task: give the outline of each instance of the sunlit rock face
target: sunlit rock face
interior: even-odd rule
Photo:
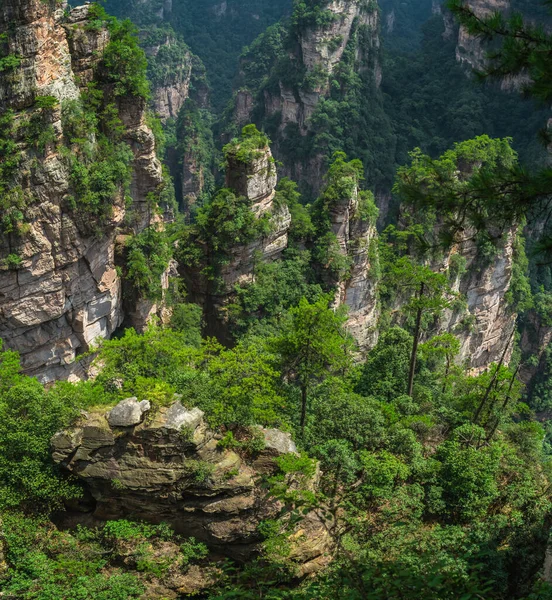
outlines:
[[[36,100],[39,96],[52,96],[59,101],[48,118],[56,137],[41,152],[28,143],[23,134],[15,134],[21,158],[14,185],[23,201],[25,230],[22,234],[8,233],[0,237],[0,334],[7,347],[21,352],[23,370],[47,383],[57,379],[80,377],[83,373],[75,357],[100,338],[109,337],[123,321],[122,285],[116,266],[116,239],[131,209],[133,216],[132,231],[138,232],[159,218],[152,213],[148,197],[162,182],[161,165],[155,155],[155,139],[145,120],[145,101],[134,97],[119,97],[117,103],[118,114],[125,127],[124,139],[129,145],[134,155],[129,203],[122,192],[115,198],[111,214],[100,227],[67,206],[72,193],[70,167],[58,144],[64,137],[62,110],[66,102],[78,100],[86,84],[95,81],[98,64],[109,39],[109,32],[103,28],[87,27],[89,6],[76,7],[66,14],[61,5],[40,0],[5,0],[0,8],[0,32],[8,32],[7,51],[21,58],[20,65],[13,70],[0,73],[0,104],[13,110],[14,123],[21,124],[33,112]],[[17,256],[20,264],[10,266],[8,256]]]
[[[225,323],[225,308],[234,296],[236,286],[251,283],[254,279],[255,265],[257,261],[270,261],[279,258],[288,244],[288,232],[291,225],[291,215],[287,206],[277,206],[275,202],[277,177],[276,165],[270,149],[268,145],[258,151],[253,159],[248,164],[229,158],[226,173],[226,186],[238,196],[246,198],[256,219],[269,218],[269,231],[246,244],[237,244],[227,249],[227,258],[218,272],[218,282],[216,286],[201,273],[202,269],[192,268],[187,265],[180,265],[180,270],[193,299],[205,308],[209,333],[222,339]]]
[[[376,88],[381,84],[382,72],[379,57],[380,46],[379,29],[379,12],[371,3],[364,0],[337,0],[328,2],[324,8],[334,15],[325,25],[309,25],[295,33],[296,43],[290,54],[293,63],[306,74],[304,80],[295,86],[281,79],[276,87],[272,86],[264,91],[262,109],[267,120],[278,122],[278,134],[273,136],[275,156],[284,163],[282,173],[308,187],[314,196],[321,190],[326,167],[325,157],[318,153],[293,161],[287,160],[285,146],[290,129],[303,137],[313,132],[310,121],[321,99],[329,96],[332,77],[338,70],[346,51],[353,49],[356,72],[361,73],[371,72]],[[238,96],[238,100],[243,105],[244,98]],[[243,110],[237,110],[239,116]]]
[[[458,275],[453,283],[453,288],[465,298],[466,302],[464,308],[445,311],[445,315],[440,324],[441,330],[451,332],[462,342],[458,360],[467,365],[475,373],[483,371],[493,363],[497,363],[503,358],[508,365],[515,346],[512,337],[516,322],[517,315],[508,302],[507,295],[511,284],[514,259],[514,241],[517,234],[517,226],[505,235],[492,260],[485,259],[472,236],[465,236],[465,240],[452,248],[446,260],[449,265],[456,255],[464,260],[463,273]]]
[[[245,560],[260,550],[261,538],[257,529],[261,521],[277,517],[282,507],[280,502],[270,497],[262,483],[262,477],[276,472],[276,457],[298,452],[290,435],[274,429],[258,429],[266,447],[252,456],[219,447],[221,436],[208,428],[202,411],[196,408],[188,410],[177,399],[171,406],[159,408],[150,414],[150,406],[133,398],[123,401],[110,411],[94,412],[84,415],[75,427],[58,433],[52,439],[53,459],[81,480],[94,499],[90,508],[94,518],[101,520],[133,517],[155,523],[165,522],[174,527],[176,531],[203,541],[216,551],[237,560]],[[292,559],[297,565],[299,574],[311,572],[328,563],[331,544],[328,530],[314,514],[308,514],[303,521],[293,543]],[[290,481],[290,485],[305,485],[310,489],[317,485],[316,476],[300,484]]]

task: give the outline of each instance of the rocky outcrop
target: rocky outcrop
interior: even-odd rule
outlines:
[[[270,233],[245,246],[233,248],[230,261],[223,269],[221,273],[226,290],[233,290],[235,285],[252,281],[254,268],[255,254],[260,253],[263,260],[272,260],[279,257],[282,251],[287,247],[288,239],[288,231],[291,224],[291,217],[287,206],[277,207],[274,202],[277,179],[276,167],[270,148],[266,147],[259,152],[259,156],[248,164],[241,163],[230,158],[226,175],[226,185],[238,195],[246,197],[251,202],[251,209],[258,220],[270,214]]]
[[[328,3],[326,8],[334,17],[326,19],[330,23],[326,27],[309,25],[297,35],[298,47],[294,59],[307,73],[305,81],[295,90],[281,80],[279,94],[274,95],[269,92],[265,94],[266,111],[269,115],[281,111],[282,119],[279,127],[282,132],[288,124],[297,125],[304,135],[309,127],[309,121],[319,100],[328,93],[331,77],[339,64],[350,40],[361,26],[372,32],[369,47],[358,45],[356,55],[359,68],[366,67],[364,63],[371,52],[375,54],[379,48],[378,25],[378,12],[368,7],[364,2],[357,0],[336,0]],[[371,66],[375,71],[378,84],[380,79],[378,62],[373,55],[374,62]],[[309,81],[308,76],[316,71],[320,74],[316,81]]]
[[[278,259],[288,243],[288,233],[291,223],[291,215],[287,206],[277,206],[275,203],[277,176],[276,166],[269,145],[255,151],[252,159],[245,162],[235,158],[231,155],[227,155],[226,187],[238,196],[245,198],[257,221],[268,218],[268,226],[265,233],[246,244],[238,244],[226,249],[226,257],[222,264],[217,267],[217,282],[204,276],[205,263],[198,268],[180,264],[180,272],[194,301],[204,306],[207,323],[207,332],[223,340],[225,306],[230,302],[235,292],[235,287],[252,282],[254,278],[254,268],[257,261],[266,261]],[[197,242],[205,248],[205,261],[209,261],[210,250],[207,243]],[[239,150],[240,142],[236,142],[235,151]]]
[[[265,439],[265,449],[253,455],[222,448],[221,436],[210,430],[198,409],[188,410],[177,399],[170,407],[158,408],[135,426],[115,427],[109,421],[117,407],[107,414],[100,412],[85,414],[76,426],[56,434],[52,440],[53,459],[78,478],[94,498],[91,509],[95,518],[101,520],[124,518],[139,519],[154,523],[167,522],[178,532],[205,542],[212,550],[237,560],[245,560],[260,550],[261,538],[257,530],[261,521],[277,517],[283,505],[267,494],[262,477],[276,471],[274,458],[285,453],[296,453],[296,447],[286,434],[273,430],[260,430],[258,435]],[[301,523],[292,540],[292,554],[299,576],[328,561],[330,537],[325,524],[312,512]],[[307,480],[300,485],[315,486],[315,480]],[[290,479],[290,485],[299,485]]]
[[[376,270],[377,256],[377,232],[375,226],[367,220],[356,219],[350,223],[349,236],[347,251],[352,261],[351,273],[348,279],[339,284],[337,294],[337,301],[339,305],[346,305],[348,309],[348,317],[347,328],[355,340],[362,356],[377,343],[378,335],[379,306],[378,301],[378,281],[374,274]]]
[[[106,29],[88,26],[88,6],[74,8],[66,17],[62,6],[55,11],[53,3],[40,0],[6,0],[0,8],[0,32],[7,32],[6,53],[19,57],[19,65],[0,74],[0,105],[13,111],[14,135],[19,164],[7,188],[12,205],[20,198],[20,228],[2,233],[0,241],[0,334],[8,347],[21,353],[23,370],[45,382],[82,375],[81,367],[75,361],[77,354],[88,349],[98,338],[109,337],[123,321],[121,280],[115,267],[115,238],[132,212],[132,231],[139,231],[158,219],[148,198],[162,183],[161,166],[155,155],[155,139],[145,120],[145,102],[137,97],[121,96],[117,98],[118,115],[125,127],[124,140],[133,151],[132,174],[129,205],[122,189],[114,196],[112,209],[101,225],[72,207],[73,192],[70,163],[62,146],[65,134],[62,112],[67,103],[79,99],[83,88],[96,78],[97,67],[110,36]],[[29,142],[24,126],[32,118],[42,118],[51,135],[40,148]],[[49,110],[35,108],[36,99],[44,96],[53,97],[58,103]]]
[[[453,247],[446,260],[445,269],[454,270],[451,264],[461,265],[458,274],[452,284],[453,290],[459,292],[466,304],[464,308],[447,311],[440,324],[441,330],[451,332],[459,339],[461,346],[458,360],[477,373],[500,361],[503,355],[506,365],[510,361],[515,345],[512,340],[517,318],[515,311],[508,303],[507,294],[511,284],[514,255],[514,241],[518,230],[515,228],[506,234],[496,250],[495,256],[489,260],[482,257],[473,236]]]
[[[310,121],[321,99],[329,97],[332,80],[340,78],[339,70],[346,53],[349,61],[353,57],[355,71],[361,74],[370,72],[376,87],[380,86],[382,76],[379,58],[379,14],[377,6],[363,0],[331,0],[322,4],[327,15],[322,24],[314,24],[310,21],[300,22],[289,34],[294,41],[293,50],[280,59],[273,70],[272,80],[260,91],[256,102],[265,122],[270,123],[271,130],[277,127],[276,134],[272,134],[275,156],[283,162],[283,174],[308,187],[314,196],[320,191],[326,166],[326,157],[318,151],[301,158],[289,160],[289,145],[304,143],[300,139],[313,133]],[[236,96],[235,114],[238,121],[243,113],[252,113],[247,94],[243,91]],[[298,140],[292,141],[293,136],[299,136]],[[279,78],[274,81],[276,72]]]
[[[489,46],[479,37],[475,37],[469,34],[465,27],[461,26],[459,29],[456,56],[458,62],[467,66],[470,70],[483,71],[487,65],[487,54],[489,50]],[[506,14],[518,9],[511,0],[469,0],[467,3],[477,17],[484,18],[490,16],[494,13],[498,12]],[[500,81],[500,86],[503,91],[519,91],[531,81],[526,73],[521,73],[504,77]]]
[[[486,55],[487,49],[479,38],[471,36],[467,31],[465,27],[461,26],[459,30],[456,54],[458,62],[465,64],[472,69],[477,70],[481,70],[486,65]],[[466,3],[478,17],[482,18],[490,16],[495,12],[507,12],[510,8],[510,0],[470,0]]]
[[[338,251],[350,264],[345,277],[341,278],[326,273],[325,278],[335,290],[334,306],[346,306],[348,310],[347,328],[355,340],[361,357],[377,343],[378,335],[379,306],[377,269],[378,265],[378,238],[374,215],[366,214],[366,205],[372,201],[366,192],[361,192],[356,185],[352,193],[331,204],[329,211],[331,230],[336,239]]]
[[[162,38],[154,44],[147,37],[144,45],[149,64],[150,79],[153,87],[153,100],[156,112],[163,121],[177,118],[180,110],[189,96],[192,77],[193,63],[193,56],[187,47],[170,34],[159,32]]]

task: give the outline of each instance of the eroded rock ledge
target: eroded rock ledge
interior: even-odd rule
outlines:
[[[125,400],[110,411],[84,413],[78,424],[53,436],[52,443],[54,460],[79,478],[94,498],[93,517],[102,520],[126,518],[156,523],[167,522],[179,533],[205,542],[212,550],[239,561],[245,560],[260,550],[261,538],[257,529],[262,520],[277,518],[282,507],[281,503],[268,495],[262,480],[276,470],[275,457],[297,451],[290,435],[274,429],[261,429],[266,448],[252,456],[222,448],[220,442],[222,436],[209,429],[199,408],[188,410],[177,400],[169,407],[149,410],[146,403],[133,399]],[[326,525],[314,512],[306,516],[293,536],[291,558],[296,563],[298,576],[317,570],[328,562],[331,537]],[[306,483],[310,488],[316,485],[316,477]],[[129,426],[114,426],[124,422]]]

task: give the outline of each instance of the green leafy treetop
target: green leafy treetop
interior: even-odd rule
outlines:
[[[262,157],[264,152],[270,146],[270,141],[266,134],[260,132],[254,124],[250,124],[242,128],[242,134],[240,138],[235,138],[223,148],[227,168],[234,162],[242,163],[247,165]]]
[[[148,63],[144,52],[140,47],[138,41],[138,30],[129,19],[121,21],[107,15],[99,5],[92,5],[91,10],[98,14],[101,18],[106,20],[110,35],[110,40],[104,51],[101,64],[103,77],[114,85],[114,96],[123,96],[127,95],[140,97],[146,99],[150,98],[150,90],[146,75]]]
[[[301,391],[301,407],[300,426],[303,432],[306,421],[309,390],[316,382],[332,373],[344,371],[351,365],[353,344],[351,339],[344,329],[347,317],[343,307],[335,311],[329,306],[332,296],[323,296],[316,302],[310,303],[303,297],[298,306],[290,310],[290,322],[282,335],[274,340],[273,349],[281,358],[283,371],[288,373],[291,378],[296,381]]]
[[[492,238],[498,238],[521,220],[528,205],[523,202],[525,173],[517,162],[517,155],[511,147],[511,139],[492,139],[485,135],[459,143],[436,160],[424,154],[418,148],[411,153],[412,165],[399,168],[394,190],[406,205],[413,221],[425,223],[425,232],[431,234],[436,226],[442,242],[447,247],[465,230],[472,228],[479,232],[484,232]]]

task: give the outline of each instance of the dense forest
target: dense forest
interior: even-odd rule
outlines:
[[[552,600],[550,529],[552,525],[552,325],[550,110],[552,95],[552,17],[545,2],[529,0],[506,2],[425,1],[323,0],[108,0],[83,6],[51,0],[4,0],[0,21],[0,597],[9,600],[243,599],[288,600]]]

